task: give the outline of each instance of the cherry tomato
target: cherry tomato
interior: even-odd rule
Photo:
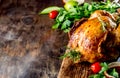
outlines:
[[[73,1],[69,1],[65,3],[64,8],[68,11],[73,7],[79,4],[77,3],[79,2]]]
[[[101,69],[101,67],[100,62],[96,62],[91,65],[91,69],[93,72],[94,73],[98,73]]]
[[[58,11],[56,10],[51,11],[49,14],[49,16],[51,19],[55,19],[57,17],[58,13]]]

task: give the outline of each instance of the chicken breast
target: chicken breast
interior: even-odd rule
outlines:
[[[87,61],[91,63],[98,61],[104,61],[116,59],[119,55],[119,48],[118,48],[120,44],[120,34],[119,36],[120,30],[120,25],[117,26],[116,19],[112,16],[113,15],[105,11],[99,10],[98,10],[94,12],[88,20],[86,20],[78,25],[78,27],[76,27],[70,36],[70,40],[68,44],[68,47],[77,51],[81,53],[80,61]]]

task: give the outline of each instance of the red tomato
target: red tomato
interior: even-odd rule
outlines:
[[[58,13],[58,11],[56,10],[54,10],[50,12],[49,15],[50,18],[55,19],[57,17]]]
[[[99,62],[95,62],[97,63],[93,63],[91,66],[91,70],[95,73],[97,73],[101,70],[101,66]]]

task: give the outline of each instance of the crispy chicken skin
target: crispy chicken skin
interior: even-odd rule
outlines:
[[[94,12],[88,20],[86,20],[79,25],[73,32],[72,30],[72,34],[70,36],[70,40],[68,44],[68,47],[75,50],[80,52],[81,55],[80,60],[81,61],[87,61],[91,63],[98,61],[105,61],[113,59],[116,59],[119,55],[120,36],[120,23],[117,27],[116,21],[115,23],[116,20],[111,14],[106,12],[107,11],[98,10]]]
[[[113,33],[115,36],[115,45],[117,45],[120,49],[120,24],[119,24],[116,30],[113,31]]]

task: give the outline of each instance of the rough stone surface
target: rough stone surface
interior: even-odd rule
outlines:
[[[64,53],[65,49],[65,45],[66,46],[68,42],[68,38],[67,34],[64,33],[59,30],[52,30],[51,27],[53,25],[54,21],[50,19],[49,19],[47,15],[38,15],[38,12],[47,7],[53,5],[62,6],[62,0],[0,0],[0,78],[57,78],[58,72],[60,67],[61,61],[59,58],[60,55]]]

